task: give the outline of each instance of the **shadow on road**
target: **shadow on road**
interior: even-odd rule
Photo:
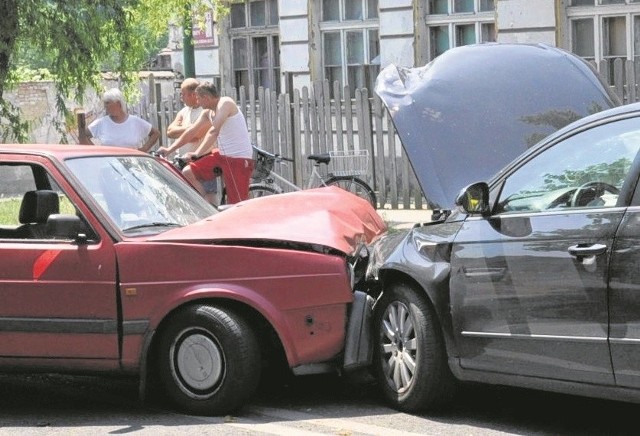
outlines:
[[[637,416],[640,406],[631,404],[582,398],[527,390],[475,385],[463,387],[454,403],[446,410],[414,415],[401,414],[385,405],[373,380],[364,372],[347,377],[327,376],[312,376],[271,380],[263,384],[249,404],[236,414],[238,418],[249,417],[266,422],[277,420],[268,416],[257,417],[262,409],[281,410],[321,417],[348,419],[366,418],[392,421],[402,419],[419,429],[428,424],[456,428],[455,434],[484,434],[593,435],[637,434]],[[0,428],[23,428],[110,427],[112,434],[135,432],[140,429],[158,425],[167,429],[179,426],[225,423],[230,417],[202,418],[175,413],[156,399],[143,406],[138,400],[137,383],[135,379],[120,379],[97,377],[76,377],[45,374],[29,375],[0,374]],[[461,426],[469,431],[458,433]]]

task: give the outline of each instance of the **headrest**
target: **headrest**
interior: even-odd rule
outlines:
[[[48,190],[38,190],[36,191],[29,191],[24,194],[19,214],[19,220],[21,224],[36,223],[46,223],[48,217],[52,214],[59,214],[59,197],[56,191]]]

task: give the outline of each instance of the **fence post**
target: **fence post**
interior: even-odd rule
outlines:
[[[323,91],[324,101],[323,110],[325,122],[326,148],[327,147],[325,151],[336,150],[334,143],[333,136],[333,127],[331,105],[331,96],[329,84],[328,80],[323,80]]]
[[[318,153],[322,151],[320,147],[320,128],[317,114],[316,105],[316,85],[311,90],[311,95],[309,95],[308,103],[309,105],[309,118],[311,122],[310,127],[310,131],[312,134],[312,146],[307,150],[308,154]]]
[[[78,111],[76,115],[77,124],[78,132],[78,140],[80,144],[88,144],[89,138],[86,133],[87,133],[86,124],[86,115],[84,111]]]
[[[314,82],[314,98],[312,101],[312,109],[315,109],[315,114],[317,121],[319,143],[318,144],[318,152],[325,152],[328,150],[327,146],[327,135],[326,131],[327,129],[324,108],[324,100],[326,97],[324,94],[324,82]]]
[[[347,140],[346,149],[349,150],[354,149],[354,140],[353,119],[353,115],[350,88],[347,84],[344,88],[344,98],[345,120],[347,136]]]
[[[334,108],[336,129],[337,148],[336,149],[342,151],[346,151],[346,148],[344,147],[343,134],[343,124],[342,120],[343,116],[342,107],[342,98],[340,90],[340,85],[338,81],[333,81]]]
[[[374,167],[378,167],[375,173],[374,185],[373,188],[378,191],[378,198],[381,208],[387,203],[386,174],[386,165],[384,165],[385,154],[384,139],[384,112],[381,99],[376,95],[374,93],[373,108],[373,112],[375,119],[375,149],[372,150],[372,154],[374,162]]]
[[[258,135],[257,133],[258,125],[256,117],[256,94],[255,89],[253,86],[249,88],[249,105],[248,112],[250,116],[251,134],[251,140],[254,145],[258,146]]]
[[[300,119],[300,93],[298,89],[295,88],[293,96],[293,105],[292,116],[293,120],[292,127],[292,157],[294,160],[294,183],[300,186],[303,184],[303,175],[302,168],[304,160],[302,155],[302,140],[303,134]]]
[[[636,78],[635,70],[634,65],[635,67],[634,61],[630,60],[626,60],[625,63],[626,90],[627,96],[627,103],[633,103],[637,101]]]
[[[624,104],[630,102],[625,98],[624,87],[624,79],[623,75],[624,73],[623,62],[621,58],[615,58],[613,65],[614,78],[613,83],[616,92],[620,98],[621,102]]]

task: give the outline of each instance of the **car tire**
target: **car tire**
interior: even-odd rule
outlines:
[[[165,391],[172,402],[180,409],[188,413],[202,415],[223,415],[235,410],[256,391],[260,376],[260,351],[256,337],[249,325],[244,319],[229,309],[203,305],[198,305],[185,308],[173,316],[166,327],[161,331],[158,352],[158,373]]]
[[[373,361],[373,369],[384,396],[395,408],[407,412],[413,412],[436,408],[443,405],[451,399],[454,386],[454,379],[447,364],[447,358],[439,325],[435,313],[427,299],[412,287],[404,284],[397,284],[384,292],[375,305],[373,322],[375,343]]]

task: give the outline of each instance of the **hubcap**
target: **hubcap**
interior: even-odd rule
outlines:
[[[220,349],[217,343],[210,337],[201,333],[192,333],[180,336],[182,339],[176,344],[172,354],[172,363],[174,372],[181,383],[179,383],[184,392],[192,396],[199,396],[208,394],[216,387],[223,373],[223,357]]]
[[[380,333],[382,352],[382,362],[387,381],[398,393],[402,393],[410,387],[415,376],[416,366],[417,343],[415,330],[408,307],[404,303],[396,301],[388,306],[383,316]]]

